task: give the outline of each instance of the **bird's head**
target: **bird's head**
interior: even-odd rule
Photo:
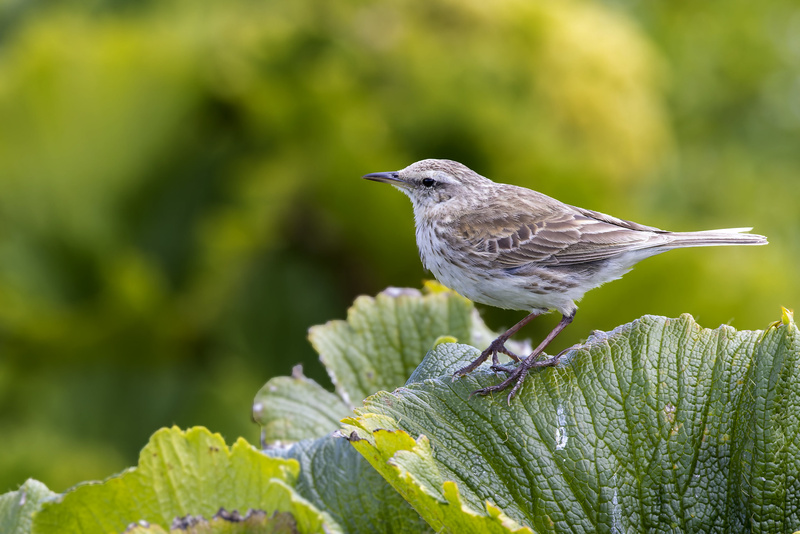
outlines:
[[[451,160],[427,159],[414,163],[399,171],[373,173],[362,176],[366,179],[390,184],[401,191],[409,197],[414,205],[415,210],[419,208],[426,209],[448,201],[468,198],[474,194],[476,190],[493,183],[462,164]]]

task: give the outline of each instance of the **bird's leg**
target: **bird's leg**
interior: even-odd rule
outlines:
[[[498,353],[502,353],[507,355],[517,362],[521,361],[521,358],[506,348],[505,343],[508,339],[534,318],[544,313],[547,310],[536,310],[528,315],[497,338],[481,353],[479,357],[466,366],[458,370],[454,373],[454,377],[462,376],[474,370],[486,360],[491,354],[492,358],[493,368],[499,366]]]
[[[562,352],[550,358],[540,361],[537,360],[544,350],[566,326],[570,324],[574,318],[575,312],[570,315],[564,315],[558,324],[523,362],[515,370],[506,370],[510,374],[504,381],[497,385],[476,390],[471,394],[485,395],[505,390],[513,384],[512,388],[508,395],[507,399],[508,405],[521,387],[530,369],[534,367],[541,367],[553,365],[557,363],[559,358],[565,352]]]

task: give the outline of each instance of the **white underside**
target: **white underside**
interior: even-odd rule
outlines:
[[[662,252],[667,249],[649,249],[627,252],[608,262],[594,275],[588,276],[584,274],[572,276],[565,274],[571,282],[576,283],[574,287],[548,291],[544,294],[537,293],[528,289],[532,282],[539,281],[535,275],[527,276],[509,273],[501,269],[489,270],[480,270],[476,268],[465,268],[454,264],[447,260],[449,251],[435,250],[431,244],[434,240],[424,238],[418,240],[421,258],[425,267],[430,270],[439,282],[469,299],[475,302],[506,309],[533,311],[538,310],[555,310],[564,315],[571,315],[577,308],[576,303],[590,290],[603,284],[620,278],[638,262],[648,257]]]

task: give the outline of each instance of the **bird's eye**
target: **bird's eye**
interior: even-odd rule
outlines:
[[[423,186],[428,187],[433,187],[436,183],[434,179],[430,178],[424,178],[421,182]]]

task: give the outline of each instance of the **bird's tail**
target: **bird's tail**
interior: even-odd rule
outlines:
[[[732,228],[730,229],[725,229],[691,232],[675,232],[670,234],[670,238],[663,246],[667,248],[710,246],[741,245],[764,245],[768,243],[767,238],[761,235],[745,233],[752,230],[752,228]]]

